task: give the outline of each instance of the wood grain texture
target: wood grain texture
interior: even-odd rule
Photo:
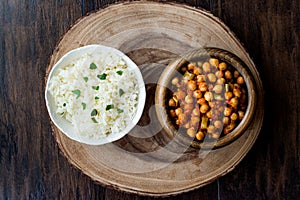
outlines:
[[[142,73],[146,87],[150,88],[147,93],[146,107],[139,123],[127,136],[116,142],[100,146],[89,146],[70,140],[53,125],[53,132],[61,150],[71,163],[94,180],[101,184],[125,191],[150,196],[168,196],[189,191],[209,183],[233,169],[249,150],[254,142],[261,128],[263,113],[262,104],[263,100],[261,81],[251,60],[236,38],[232,36],[227,28],[209,13],[181,5],[174,4],[147,2],[128,2],[110,6],[98,12],[93,13],[77,22],[64,36],[53,53],[47,73],[60,58],[72,49],[89,44],[101,44],[114,47],[129,55],[139,67]],[[174,57],[184,54],[189,50],[203,48],[204,46],[221,48],[232,52],[242,59],[248,66],[244,71],[250,71],[253,84],[247,81],[250,90],[255,90],[249,98],[249,112],[253,112],[253,119],[244,133],[233,142],[219,149],[208,151],[209,145],[205,145],[205,150],[188,150],[188,146],[179,148],[175,141],[165,139],[165,134],[161,129],[155,114],[151,114],[151,108],[154,109],[154,95],[150,95],[155,88],[162,71]],[[242,70],[240,65],[235,64],[231,55],[224,52],[209,50],[211,56],[226,58],[227,62],[236,67],[240,66],[239,71],[246,77]],[[231,134],[239,134],[234,130]],[[221,140],[226,142],[226,137]],[[254,99],[255,104],[250,100]]]
[[[87,13],[108,5],[111,1],[89,0],[52,0],[48,1],[34,0],[23,1],[19,0],[1,0],[0,5],[0,159],[0,199],[154,199],[125,193],[99,186],[72,166],[61,153],[53,138],[45,106],[43,91],[45,71],[56,44],[71,24]],[[253,59],[261,75],[264,84],[266,104],[263,128],[257,141],[249,153],[235,169],[224,177],[200,189],[165,199],[223,199],[298,199],[300,191],[300,157],[299,152],[300,96],[299,91],[300,79],[299,64],[300,60],[299,43],[300,32],[299,21],[299,1],[295,0],[282,1],[266,0],[243,1],[222,0],[200,1],[182,1],[193,6],[199,6],[211,11],[222,19],[237,36],[244,45]]]
[[[299,132],[300,117],[299,119],[300,77],[299,68],[300,54],[299,50],[300,28],[299,23],[300,17],[297,13],[300,7],[299,1],[263,1],[257,0],[250,3],[247,1],[239,1],[239,6],[231,6],[236,2],[232,1],[219,1],[214,3],[212,12],[218,16],[237,34],[241,41],[252,56],[262,77],[265,91],[265,119],[263,129],[256,144],[250,153],[231,177],[229,176],[225,177],[220,180],[226,182],[231,180],[233,184],[227,186],[223,185],[220,189],[222,197],[226,199],[233,196],[245,199],[295,199],[299,198],[300,190],[300,183],[299,179],[300,167],[300,156],[299,147],[300,143]]]

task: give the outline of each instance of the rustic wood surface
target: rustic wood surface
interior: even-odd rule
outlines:
[[[50,71],[55,63],[70,50],[85,45],[98,43],[114,47],[125,53],[138,65],[143,76],[147,91],[147,96],[144,110],[138,125],[123,138],[113,143],[100,146],[90,146],[71,140],[62,133],[57,127],[53,126],[53,133],[62,152],[72,164],[94,180],[106,186],[112,186],[120,190],[151,196],[168,196],[193,190],[213,181],[232,170],[236,166],[249,150],[255,141],[262,125],[263,113],[263,98],[261,82],[254,65],[245,50],[235,37],[228,32],[228,28],[215,17],[207,12],[187,6],[170,3],[161,4],[156,2],[142,1],[116,4],[82,18],[65,34],[55,49],[46,72]],[[189,145],[184,145],[180,148],[175,139],[169,140],[160,124],[157,116],[153,110],[163,108],[154,105],[156,85],[158,78],[165,75],[170,75],[170,66],[168,72],[162,72],[172,60],[181,54],[187,55],[187,51],[196,48],[200,56],[199,48],[203,50],[204,46],[214,46],[231,51],[241,58],[248,65],[246,70],[251,72],[251,79],[255,81],[254,88],[248,90],[255,90],[249,99],[249,113],[253,112],[253,119],[244,133],[233,142],[221,148],[212,150],[212,143],[205,141],[205,148],[198,150],[188,149]],[[228,61],[234,58],[230,55],[214,50],[210,50],[210,55],[218,57],[222,54]],[[225,141],[237,133],[233,132],[222,139]],[[247,83],[250,76],[243,74]],[[160,86],[165,84],[160,81]],[[254,99],[255,105],[250,99]]]
[[[50,57],[60,39],[73,23],[84,15],[109,5],[112,1],[75,0],[39,1],[1,0],[0,5],[0,139],[0,199],[153,199],[149,197],[145,197],[118,191],[113,188],[106,188],[99,185],[71,165],[61,152],[53,136],[44,101],[44,78],[46,74],[46,67],[50,61]],[[235,34],[245,46],[257,67],[261,75],[265,91],[265,117],[262,131],[252,149],[235,169],[223,177],[199,189],[172,197],[166,199],[297,199],[300,195],[300,144],[299,129],[300,119],[299,115],[300,109],[300,73],[299,65],[300,59],[299,44],[300,30],[299,25],[300,17],[299,13],[300,3],[296,0],[285,1],[265,0],[243,1],[223,0],[211,0],[209,1],[178,1],[189,5],[204,8],[220,18]]]

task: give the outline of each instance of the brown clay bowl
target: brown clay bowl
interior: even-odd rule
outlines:
[[[246,130],[251,121],[255,111],[256,105],[256,88],[249,70],[242,60],[232,53],[222,49],[212,48],[204,48],[189,52],[174,61],[167,66],[161,75],[158,83],[155,96],[156,112],[158,119],[168,136],[182,144],[197,148],[208,149],[219,148],[233,142]],[[187,135],[187,128],[182,124],[176,124],[176,117],[172,117],[170,113],[171,108],[168,103],[171,95],[172,97],[175,93],[177,88],[171,83],[174,77],[183,77],[182,67],[186,67],[188,63],[196,63],[199,61],[203,62],[208,60],[210,58],[217,58],[221,64],[221,62],[225,62],[233,70],[237,70],[244,81],[244,92],[247,97],[247,101],[243,107],[244,111],[243,110],[244,116],[236,123],[235,128],[228,133],[224,134],[225,125],[222,120],[222,128],[219,128],[213,138],[211,134],[205,133],[202,140],[198,140],[197,137]],[[205,113],[199,115],[199,127],[197,124],[195,133],[201,130],[201,116],[205,116]],[[224,108],[228,105],[226,102],[226,97],[223,101]],[[224,91],[222,94],[224,97],[225,89],[225,84],[229,85],[225,82],[223,86]],[[221,111],[221,119],[223,119],[225,113]],[[207,122],[213,124],[213,119],[209,119]],[[208,91],[214,93],[211,88],[208,87]],[[207,85],[212,84],[206,79]],[[192,115],[189,115],[187,121],[190,120]],[[193,104],[197,107],[197,102]],[[210,109],[214,112],[212,106]],[[205,74],[204,70],[201,74]],[[187,89],[185,93],[189,93]],[[232,116],[228,116],[229,120]]]

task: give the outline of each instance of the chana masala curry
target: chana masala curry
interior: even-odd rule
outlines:
[[[226,135],[236,128],[244,117],[247,107],[248,100],[247,89],[244,78],[239,71],[229,64],[217,58],[210,57],[203,59],[194,59],[184,62],[171,81],[166,104],[168,115],[176,129],[182,129],[186,136],[198,141],[204,140],[204,138],[212,139],[217,139]]]

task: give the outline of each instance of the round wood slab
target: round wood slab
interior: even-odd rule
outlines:
[[[144,1],[116,4],[80,19],[64,36],[53,53],[47,72],[51,70],[52,66],[67,52],[78,47],[90,44],[100,44],[110,46],[119,49],[127,55],[140,67],[147,88],[147,99],[143,115],[137,126],[126,136],[118,141],[110,144],[98,146],[85,145],[72,140],[65,136],[52,123],[53,133],[62,152],[74,166],[100,184],[124,191],[146,195],[157,196],[168,196],[188,191],[202,186],[209,183],[232,170],[237,165],[250,149],[255,141],[262,126],[263,112],[263,101],[262,84],[258,73],[253,63],[243,47],[229,29],[217,18],[205,11],[182,5],[157,3]],[[253,121],[244,134],[232,143],[222,148],[211,150],[198,150],[182,146],[167,138],[158,121],[155,113],[154,96],[157,81],[163,69],[174,59],[192,49],[205,47],[204,46],[221,48],[232,52],[242,59],[249,68],[256,83],[257,91],[257,109]]]

